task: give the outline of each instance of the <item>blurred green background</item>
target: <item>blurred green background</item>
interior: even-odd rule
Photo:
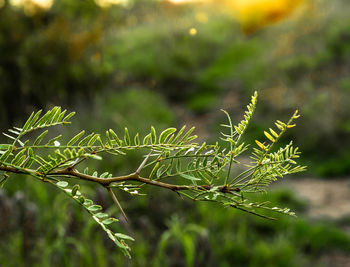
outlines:
[[[136,240],[132,246],[132,260],[126,259],[90,218],[68,199],[45,185],[22,177],[11,179],[0,192],[0,266],[350,266],[350,17],[350,6],[347,0],[308,0],[300,1],[274,0],[230,1],[202,1],[189,3],[185,1],[59,0],[0,0],[0,126],[3,131],[12,126],[20,126],[33,110],[44,109],[57,105],[78,112],[73,125],[63,131],[74,133],[81,129],[97,132],[111,128],[121,131],[126,126],[133,132],[145,133],[153,125],[160,129],[172,126],[196,126],[196,133],[204,140],[215,140],[220,130],[219,125],[223,118],[219,108],[227,109],[237,122],[255,89],[260,95],[257,111],[246,136],[247,142],[262,138],[264,130],[272,125],[276,119],[287,120],[296,108],[303,115],[282,143],[293,139],[303,152],[301,163],[308,165],[308,171],[299,177],[289,177],[271,188],[271,192],[257,197],[294,209],[298,215],[298,219],[281,216],[276,223],[206,203],[194,204],[162,189],[148,188],[145,192],[148,196],[132,198],[120,192],[120,199],[130,219],[129,225],[121,221],[117,230],[134,236]],[[121,174],[128,173],[139,164],[140,154],[105,162],[93,167]],[[119,214],[111,201],[99,187],[84,186],[83,190],[111,213]]]

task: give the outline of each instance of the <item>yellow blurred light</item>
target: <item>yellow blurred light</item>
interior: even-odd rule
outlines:
[[[53,4],[53,0],[32,0],[28,1],[31,2],[38,7],[44,9],[49,9],[52,5]]]
[[[252,33],[263,27],[280,21],[290,16],[295,9],[302,3],[307,1],[301,0],[164,0],[176,4],[199,3],[208,3],[217,5],[219,8],[223,8],[225,12],[233,16],[241,25],[243,32],[248,33]],[[205,23],[208,18],[202,14],[198,14],[196,17],[197,22]]]
[[[170,2],[176,4],[185,4],[189,3],[204,2],[208,2],[208,0],[167,0]]]
[[[45,10],[50,9],[53,3],[53,0],[10,0],[10,4],[13,6],[18,7],[24,7],[26,13],[30,14],[35,13],[38,9]]]
[[[0,0],[0,8],[2,8],[5,4],[5,0]]]
[[[104,8],[108,7],[112,5],[128,5],[130,1],[128,0],[95,0],[95,3],[100,6]]]
[[[253,32],[262,27],[269,24],[275,23],[282,20],[291,14],[297,6],[299,6],[304,0],[224,0],[223,2],[226,7],[229,7],[227,12],[232,12],[233,16],[241,23],[242,28],[244,32],[249,33]]]
[[[197,34],[197,29],[195,28],[190,28],[189,30],[189,34],[193,36]]]
[[[24,0],[10,0],[10,4],[13,6],[18,7],[23,6],[24,2]]]

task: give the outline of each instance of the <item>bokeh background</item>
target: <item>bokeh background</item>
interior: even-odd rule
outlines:
[[[127,125],[132,133],[145,133],[153,125],[160,129],[172,126],[193,125],[202,140],[215,140],[218,136],[223,115],[219,108],[227,109],[238,122],[253,92],[257,90],[260,96],[257,111],[245,137],[248,142],[261,138],[265,129],[271,126],[276,119],[287,120],[295,109],[299,109],[302,117],[281,143],[293,139],[303,152],[300,163],[308,165],[308,171],[297,177],[287,177],[273,186],[268,194],[259,196],[281,206],[288,206],[297,212],[298,219],[280,216],[277,223],[206,203],[194,203],[180,199],[176,194],[155,188],[145,190],[148,196],[132,198],[120,192],[119,197],[131,222],[127,225],[121,217],[116,229],[136,237],[132,247],[132,260],[127,259],[77,205],[51,188],[28,178],[10,179],[0,191],[0,266],[350,266],[350,6],[347,0],[214,0],[210,1],[162,0],[0,0],[0,126],[3,131],[12,126],[20,126],[33,110],[46,109],[58,105],[78,112],[73,125],[63,131],[68,135],[83,129],[96,132],[111,128],[120,131]],[[139,164],[139,154],[129,157],[103,162],[93,167],[120,174],[128,173]],[[119,213],[100,187],[84,187],[83,191],[113,214]]]

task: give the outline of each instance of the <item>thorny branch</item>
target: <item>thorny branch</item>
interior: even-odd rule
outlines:
[[[10,173],[29,175],[44,182],[51,183],[83,207],[102,228],[108,236],[130,258],[129,248],[125,240],[134,240],[130,236],[119,233],[115,233],[109,225],[118,220],[103,212],[103,208],[84,196],[78,183],[71,187],[66,180],[75,179],[86,181],[101,185],[106,189],[126,220],[129,221],[112,188],[118,188],[131,194],[138,194],[138,189],[147,184],[174,191],[180,196],[184,196],[194,201],[209,201],[219,203],[225,207],[232,207],[268,219],[273,219],[256,211],[256,209],[295,216],[294,212],[287,208],[269,207],[267,202],[253,202],[244,194],[263,192],[270,183],[288,174],[304,171],[306,167],[298,165],[294,159],[298,158],[300,153],[292,143],[273,151],[271,149],[287,129],[295,126],[292,122],[299,117],[297,110],[287,123],[276,120],[275,124],[276,128],[264,132],[266,139],[260,141],[255,139],[256,146],[252,148],[249,165],[244,164],[248,169],[233,176],[233,164],[239,164],[236,158],[248,149],[249,144],[241,141],[254,112],[257,100],[257,93],[255,92],[245,112],[243,120],[234,126],[229,115],[224,111],[229,123],[220,125],[230,130],[225,133],[221,132],[220,140],[226,145],[222,146],[217,141],[214,145],[200,144],[191,142],[198,137],[192,134],[194,127],[187,130],[185,126],[178,130],[174,128],[168,128],[158,134],[153,126],[148,134],[141,140],[138,133],[132,139],[126,127],[121,139],[111,128],[106,133],[105,138],[101,138],[101,134],[92,133],[86,136],[84,130],[72,137],[65,145],[61,145],[59,141],[61,134],[47,141],[48,130],[42,131],[33,141],[29,140],[24,141],[23,137],[35,130],[41,130],[52,126],[69,124],[74,112],[68,114],[59,107],[55,107],[40,117],[41,111],[33,112],[22,128],[14,127],[3,135],[13,140],[10,144],[0,144],[0,171],[3,177],[0,181],[1,188],[8,179]],[[102,173],[99,177],[96,171],[90,176],[87,167],[82,174],[77,167],[82,161],[89,159],[102,160],[100,154],[105,152],[116,156],[125,155],[130,150],[149,149],[149,153],[144,158],[136,171],[126,175],[113,176],[107,172]],[[184,178],[185,183],[168,182],[164,180],[177,176]],[[43,149],[54,150],[54,153],[42,157],[37,151]],[[152,171],[146,177],[141,171],[151,167]],[[149,161],[151,155],[157,157]],[[131,187],[135,191],[128,191]],[[225,175],[224,180],[219,179]]]
[[[67,167],[59,170],[53,171],[45,175],[49,176],[47,177],[61,175],[73,178],[77,178],[82,180],[94,182],[99,184],[105,187],[109,187],[111,183],[116,182],[133,181],[165,188],[173,191],[188,190],[210,190],[212,187],[212,185],[178,185],[166,183],[142,177],[136,172],[123,176],[119,176],[108,178],[101,178],[81,173],[75,170],[71,167]],[[8,166],[0,166],[0,170],[19,174],[31,174],[34,170],[27,170],[27,171]],[[236,187],[231,187],[228,185],[225,185],[218,187],[218,191],[225,193],[240,192],[240,189]],[[40,176],[40,173],[36,173],[36,174]]]

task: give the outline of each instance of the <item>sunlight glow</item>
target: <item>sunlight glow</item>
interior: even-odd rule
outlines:
[[[240,22],[243,32],[248,33],[252,33],[264,26],[275,23],[281,21],[291,15],[292,13],[304,0],[222,0],[223,5],[225,5],[227,9],[227,12],[231,12],[232,15]]]
[[[243,32],[248,33],[252,33],[261,28],[267,25],[275,23],[280,21],[291,15],[291,13],[305,0],[163,0],[174,4],[205,3],[211,4],[223,9],[227,13],[237,20],[241,25]],[[10,4],[17,7],[23,7],[26,14],[31,15],[36,13],[36,12],[50,9],[54,0],[9,0]],[[95,0],[96,4],[104,8],[107,8],[113,5],[128,5],[133,2],[130,0]],[[208,20],[208,15],[202,11],[195,14],[195,19],[200,23],[206,23]],[[194,36],[197,32],[193,33],[195,29],[191,29],[189,33]],[[0,8],[5,2],[4,0],[0,0]]]
[[[25,13],[32,13],[37,9],[47,10],[48,9],[52,6],[53,2],[53,0],[10,0],[10,4],[13,6],[18,7],[24,7],[27,12]],[[96,4],[102,7],[108,7],[112,5],[126,5],[130,3],[130,0],[95,0]],[[3,1],[5,0],[0,0],[0,6],[1,8],[1,3],[5,2]]]
[[[167,0],[170,2],[177,4],[200,3],[206,3],[211,4],[223,9],[227,13],[237,20],[241,25],[243,32],[248,33],[252,33],[263,27],[283,20],[292,14],[292,12],[305,0]],[[202,16],[196,16],[196,20],[199,22],[205,23],[206,17],[201,15]]]
[[[10,4],[13,6],[18,7],[24,7],[26,12],[30,13],[33,12],[38,9],[45,10],[49,9],[52,5],[53,4],[53,0],[10,0]]]
[[[38,7],[44,9],[48,9],[52,6],[53,2],[53,0],[30,0],[30,2],[31,2]]]
[[[109,7],[113,5],[127,5],[131,2],[128,0],[95,0],[95,3],[101,7],[105,8]]]
[[[23,6],[24,2],[24,0],[10,0],[10,4],[13,6],[18,7]]]
[[[195,28],[190,28],[189,30],[189,34],[193,36],[197,34],[197,29]]]
[[[176,4],[185,4],[189,3],[204,2],[208,2],[208,0],[167,0],[170,2]]]

